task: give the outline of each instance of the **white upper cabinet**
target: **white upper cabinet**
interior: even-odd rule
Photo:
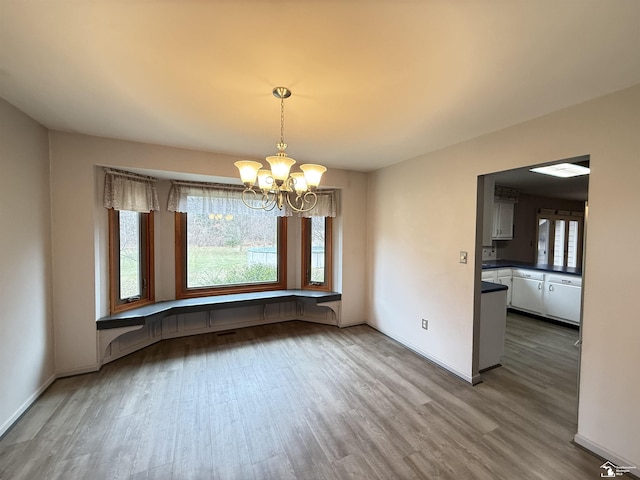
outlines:
[[[492,232],[492,240],[509,240],[513,239],[513,227],[514,207],[514,203],[510,202],[495,201],[493,205]]]
[[[514,205],[517,201],[518,197],[518,193],[517,189],[510,187],[497,186],[491,175],[480,177],[479,187],[483,188],[483,218],[482,241],[482,246],[492,246],[492,240],[509,240],[513,239],[513,229]]]

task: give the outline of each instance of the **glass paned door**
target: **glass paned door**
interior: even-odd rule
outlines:
[[[554,221],[555,225],[554,240],[553,263],[554,266],[564,266],[565,258],[565,220],[558,219]]]
[[[546,211],[539,214],[537,220],[537,233],[536,256],[537,263],[562,267],[577,267],[581,264],[582,252],[582,225],[583,221],[580,212],[573,212],[560,214]]]
[[[569,221],[568,235],[567,246],[567,267],[577,267],[578,258],[579,242],[579,223],[577,220]]]
[[[539,218],[538,223],[538,238],[537,247],[538,251],[537,258],[537,263],[545,265],[549,263],[549,241],[550,225],[551,221],[546,218]]]

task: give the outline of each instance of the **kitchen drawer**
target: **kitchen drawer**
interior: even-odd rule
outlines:
[[[517,269],[513,269],[512,272],[513,277],[527,278],[528,279],[543,281],[545,276],[543,272],[533,270]]]
[[[497,277],[511,277],[512,275],[512,269],[510,268],[506,268],[508,269],[498,269]]]
[[[481,278],[484,282],[485,281],[496,283],[497,283],[497,279],[498,275],[497,274],[497,270],[493,269],[494,270],[488,270],[482,271]]]
[[[582,277],[578,276],[561,275],[553,274],[548,274],[545,280],[549,283],[553,283],[567,285],[578,286],[582,286]]]

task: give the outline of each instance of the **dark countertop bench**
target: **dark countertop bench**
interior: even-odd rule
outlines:
[[[519,268],[543,271],[548,272],[582,276],[581,268],[569,267],[562,267],[546,264],[541,264],[507,260],[495,260],[491,261],[482,261],[482,269],[486,270],[502,268]]]
[[[300,299],[313,300],[317,303],[331,302],[341,300],[341,293],[309,290],[291,289],[293,290],[280,290],[210,296],[166,301],[140,307],[101,318],[96,321],[97,330],[101,330],[140,325],[155,321],[167,316],[193,312],[278,303]]]

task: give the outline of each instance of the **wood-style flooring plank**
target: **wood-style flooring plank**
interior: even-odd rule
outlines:
[[[299,321],[163,341],[104,366],[100,372],[56,381],[0,441],[0,480],[79,479],[180,479],[263,480],[408,479],[536,480],[552,478],[579,479],[599,477],[601,460],[570,443],[576,428],[577,350],[572,346],[579,334],[576,330],[509,313],[503,366],[483,373],[484,383],[473,387],[369,327],[359,326],[342,329]]]

